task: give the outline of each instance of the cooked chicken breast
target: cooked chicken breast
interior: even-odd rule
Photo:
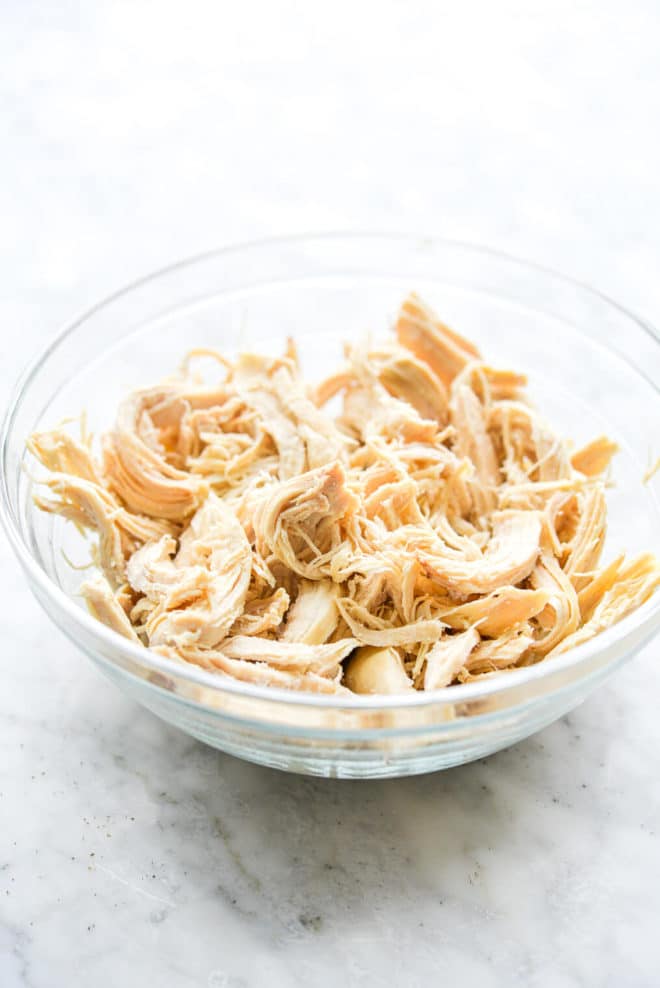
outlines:
[[[346,345],[344,364],[313,388],[304,380],[293,340],[280,358],[246,353],[233,359],[209,350],[190,351],[177,375],[126,397],[97,454],[85,427],[78,439],[64,426],[32,434],[27,446],[47,472],[34,499],[40,508],[74,522],[81,532],[97,536],[91,555],[101,574],[83,584],[80,592],[93,616],[136,647],[150,647],[175,662],[193,663],[215,674],[257,685],[330,694],[392,694],[443,689],[554,656],[591,639],[644,603],[660,584],[660,565],[649,553],[629,561],[621,554],[601,567],[607,525],[605,479],[618,446],[602,435],[573,453],[526,398],[526,375],[485,363],[475,345],[445,325],[414,293],[404,301],[389,342]],[[193,369],[200,357],[217,359],[218,380],[202,386]],[[334,399],[336,416],[325,407]]]

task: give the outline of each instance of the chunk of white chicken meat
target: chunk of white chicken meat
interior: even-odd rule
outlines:
[[[433,619],[413,621],[400,625],[394,625],[369,613],[366,608],[350,598],[337,600],[337,607],[355,639],[365,644],[380,647],[395,647],[434,642],[443,633],[445,626],[442,621]]]
[[[80,588],[80,592],[85,601],[92,616],[109,628],[136,644],[142,644],[126,613],[109,583],[104,577],[99,576],[82,584]]]
[[[452,396],[450,404],[451,420],[455,436],[453,444],[454,453],[468,461],[474,468],[474,481],[468,483],[476,517],[486,517],[496,506],[496,492],[500,482],[499,467],[492,441],[487,429],[483,406],[473,391],[464,384],[452,387]]]
[[[264,558],[271,554],[295,573],[308,579],[317,580],[332,574],[332,555],[344,543],[351,518],[358,506],[356,498],[347,488],[345,471],[339,462],[300,475],[265,489],[256,507],[252,521],[256,547]]]
[[[414,292],[406,299],[401,308],[396,325],[396,332],[399,342],[423,362],[427,363],[434,373],[448,386],[455,376],[463,370],[467,363],[480,357],[478,349],[470,342],[442,323],[436,315]]]
[[[253,661],[264,661],[275,667],[303,673],[312,673],[333,678],[339,671],[339,664],[355,649],[357,642],[349,637],[336,642],[313,645],[309,645],[298,642],[287,642],[253,637],[237,636],[222,643],[221,651],[229,658]]]
[[[413,682],[407,674],[402,660],[397,650],[391,647],[372,647],[366,646],[358,649],[346,665],[344,673],[344,681],[352,692],[360,694],[394,694],[410,692],[414,689]]]
[[[305,580],[300,582],[298,594],[288,613],[285,626],[280,637],[282,641],[303,643],[309,645],[323,644],[329,640],[337,627],[339,619],[337,600],[339,593],[339,587],[330,580],[310,581]]]
[[[505,633],[509,629],[533,618],[543,611],[552,598],[552,591],[547,588],[529,589],[507,586],[473,600],[438,611],[442,621],[452,628],[459,629],[477,628],[484,636],[495,638]]]
[[[255,355],[244,355],[238,362],[234,379],[237,392],[248,407],[254,409],[260,419],[263,430],[272,437],[278,452],[278,478],[284,480],[295,477],[304,472],[345,457],[349,444],[347,437],[341,434],[330,418],[321,413],[307,395],[292,364],[287,361],[273,362]]]
[[[127,562],[127,579],[134,590],[143,594],[153,604],[144,626],[150,645],[185,645],[198,644],[212,647],[220,643],[243,610],[250,581],[252,566],[251,548],[242,527],[235,517],[212,493],[195,515],[179,540],[178,549],[174,539],[167,537],[141,547]]]
[[[231,628],[231,635],[249,635],[260,636],[278,630],[289,608],[290,602],[290,597],[285,587],[278,587],[273,593],[261,598],[247,599],[242,614],[237,617]]]
[[[217,649],[202,649],[193,647],[173,648],[169,646],[158,646],[153,650],[175,661],[192,663],[212,672],[223,674],[233,679],[259,686],[275,687],[288,690],[309,692],[334,695],[343,694],[349,695],[349,691],[340,682],[341,671],[332,678],[313,672],[301,672],[298,668],[291,671],[277,667],[264,660],[256,661],[229,657]]]
[[[610,588],[606,590],[589,619],[582,626],[563,638],[550,654],[550,656],[562,653],[573,647],[584,643],[621,620],[646,602],[660,585],[660,565],[657,559],[649,553],[645,553],[633,560],[627,565],[619,569]]]
[[[470,654],[463,669],[457,674],[460,682],[467,682],[474,678],[494,672],[512,668],[522,662],[534,641],[533,636],[528,626],[523,625],[512,629],[496,639],[483,639]]]
[[[421,537],[417,541],[417,556],[426,574],[442,588],[459,595],[486,594],[506,585],[514,585],[528,577],[535,565],[540,549],[541,521],[538,512],[509,511],[496,512],[492,517],[492,535],[482,555],[475,559],[466,559],[449,550],[440,541]]]
[[[464,667],[471,653],[479,643],[480,637],[476,629],[472,628],[462,633],[446,636],[437,641],[426,654],[423,687],[427,691],[438,689],[448,686],[453,682]]]
[[[120,406],[114,430],[103,438],[104,471],[109,487],[131,511],[158,518],[181,521],[193,514],[202,503],[208,491],[208,485],[204,479],[173,466],[167,459],[164,448],[157,442],[157,429],[146,427],[143,421],[153,404],[162,403],[166,396],[173,397],[163,387],[138,392],[127,399]]]
[[[50,431],[36,432],[31,435],[27,442],[28,449],[49,471],[79,478],[99,486],[103,484],[99,466],[95,461],[88,441],[79,441],[69,434],[63,426]]]
[[[600,436],[574,452],[571,456],[570,461],[574,469],[589,477],[599,477],[606,472],[614,456],[618,452],[619,448],[617,444],[605,436]]]
[[[161,519],[154,519],[132,513],[123,508],[112,494],[98,483],[71,474],[61,473],[51,473],[44,482],[53,496],[48,498],[38,492],[34,498],[36,505],[44,511],[57,514],[74,522],[79,528],[93,531],[98,534],[98,561],[104,573],[114,586],[124,580],[127,558],[141,545],[154,538],[165,537],[174,530],[170,523]]]
[[[445,425],[448,418],[448,395],[444,385],[427,364],[419,360],[403,347],[390,346],[376,349],[367,349],[363,347],[351,347],[347,349],[348,363],[341,371],[324,380],[315,390],[316,404],[323,405],[340,392],[358,392],[367,397],[373,406],[370,410],[370,423],[365,423],[362,431],[358,422],[353,423],[365,434],[373,434],[377,429],[377,416],[383,414],[391,420],[393,410],[398,409],[399,418],[405,421],[406,412],[401,406],[384,401],[384,392],[413,409],[414,415],[409,412],[411,426],[421,421]],[[344,420],[350,422],[351,414],[345,409]],[[428,425],[423,427],[428,433],[432,429]]]

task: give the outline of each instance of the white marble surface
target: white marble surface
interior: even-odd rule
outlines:
[[[122,282],[182,255],[231,240],[317,228],[422,229],[487,242],[574,273],[660,322],[660,146],[658,135],[660,9],[655,2],[455,3],[151,3],[141,0],[87,4],[8,0],[0,11],[0,99],[4,135],[0,157],[0,348],[3,391],[24,359],[64,320]],[[173,988],[419,985],[650,988],[660,983],[660,819],[657,643],[573,714],[527,742],[478,764],[420,779],[358,784],[288,777],[225,757],[170,729],[118,693],[45,621],[1,542],[4,649],[0,714],[0,985],[4,988],[110,988],[154,983]]]

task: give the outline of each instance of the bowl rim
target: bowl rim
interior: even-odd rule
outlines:
[[[117,666],[111,652],[116,651],[146,672],[180,680],[220,694],[228,693],[259,701],[315,708],[362,710],[401,710],[480,700],[502,694],[589,662],[595,655],[645,629],[648,637],[660,623],[660,591],[627,617],[590,640],[549,661],[545,660],[524,668],[505,670],[476,682],[455,685],[430,693],[354,695],[321,694],[246,683],[183,662],[179,664],[112,631],[79,606],[46,574],[27,547],[11,504],[8,482],[7,461],[9,436],[23,397],[40,367],[66,338],[97,313],[147,285],[205,261],[259,249],[337,241],[380,240],[384,242],[454,248],[498,260],[518,269],[531,271],[569,286],[602,302],[636,324],[660,347],[660,333],[652,324],[588,283],[564,274],[555,269],[490,246],[459,239],[405,232],[336,230],[257,238],[205,250],[161,267],[122,286],[85,310],[65,325],[28,362],[13,387],[0,424],[0,518],[13,550],[26,573],[57,611],[61,612],[104,647],[103,658]],[[608,350],[628,364],[660,395],[660,385],[630,359],[605,344]],[[202,707],[208,704],[193,700],[194,705]]]

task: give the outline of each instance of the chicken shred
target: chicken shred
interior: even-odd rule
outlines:
[[[660,564],[649,552],[627,561],[621,554],[601,567],[607,520],[605,486],[617,445],[603,435],[573,452],[526,400],[526,375],[486,364],[476,346],[446,325],[413,293],[403,302],[389,343],[346,345],[344,365],[312,388],[304,380],[293,340],[279,359],[244,352],[234,359],[210,350],[190,351],[178,375],[128,396],[119,407],[115,424],[100,440],[100,456],[85,428],[78,439],[63,425],[31,435],[27,447],[47,472],[34,499],[39,507],[97,535],[92,551],[100,573],[80,590],[93,616],[126,639],[169,658],[252,684],[329,694],[392,693],[442,689],[551,658],[594,637],[641,606],[660,585]],[[221,372],[216,384],[202,387],[192,368],[199,357],[216,358]],[[340,406],[336,415],[325,408],[331,400]]]
[[[590,477],[597,477],[603,474],[608,468],[613,457],[618,451],[618,445],[605,436],[600,436],[572,454],[571,461],[573,468]]]
[[[337,600],[339,593],[339,586],[328,579],[316,581],[301,581],[296,599],[288,611],[286,625],[281,636],[282,641],[298,642],[308,645],[317,645],[326,643],[335,631],[339,621],[339,613],[337,607]]]
[[[470,655],[480,641],[480,636],[476,628],[471,628],[463,633],[441,638],[432,646],[426,656],[426,661],[423,685],[425,690],[432,690],[450,685],[466,665]]]
[[[80,591],[87,604],[90,611],[99,621],[118,633],[132,641],[139,644],[140,640],[131,622],[108,581],[103,576],[99,576],[94,579],[86,582],[81,585]]]

